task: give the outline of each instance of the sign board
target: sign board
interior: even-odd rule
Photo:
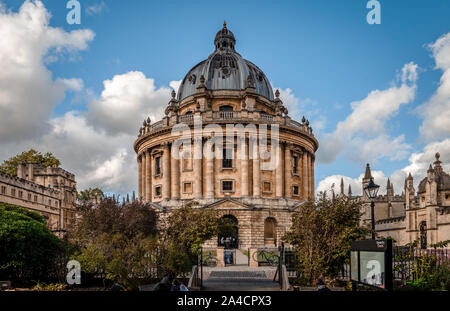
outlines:
[[[392,290],[392,240],[364,240],[352,242],[350,260],[350,280],[366,285],[388,290]]]

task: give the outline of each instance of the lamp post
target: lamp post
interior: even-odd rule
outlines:
[[[372,236],[373,241],[375,238],[375,221],[374,210],[375,204],[374,200],[377,195],[380,186],[375,184],[372,177],[371,177],[370,181],[366,187],[364,187],[364,190],[366,194],[371,200],[371,218]]]

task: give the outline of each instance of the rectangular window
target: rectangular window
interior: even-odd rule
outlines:
[[[294,196],[298,196],[299,194],[299,187],[295,185],[293,187],[293,194]]]
[[[294,156],[293,159],[293,164],[292,162],[293,168],[293,172],[294,174],[298,174],[298,169],[297,165],[298,161],[298,157],[296,156]]]
[[[38,200],[38,196],[36,195],[34,195],[34,202],[37,202]]]
[[[32,196],[31,193],[28,193],[28,201],[31,201]]]
[[[223,150],[222,167],[223,168],[232,168],[233,166],[232,158],[232,154],[233,150],[232,149],[228,149],[224,148]]]
[[[183,192],[188,194],[191,193],[192,193],[192,183],[190,182],[185,182],[183,185]]]
[[[161,175],[161,157],[157,157],[155,160],[155,174],[157,175]]]
[[[18,196],[21,200],[23,197],[23,191],[18,191]]]
[[[16,189],[11,189],[11,196],[15,197],[16,195]]]
[[[222,190],[225,191],[233,191],[233,181],[222,181]]]
[[[183,153],[183,157],[182,166],[183,171],[192,171],[192,167],[193,161],[191,153],[186,151],[186,152]]]
[[[1,187],[1,192],[2,194],[6,194],[6,187],[4,186]]]
[[[161,195],[161,186],[156,186],[155,189],[155,197],[160,197]]]
[[[266,181],[264,182],[263,183],[263,192],[271,192],[271,183]]]

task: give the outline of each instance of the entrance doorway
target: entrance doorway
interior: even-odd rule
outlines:
[[[218,241],[218,247],[224,247],[227,249],[235,249],[239,247],[239,234],[238,221],[236,217],[232,215],[226,215],[222,217],[222,223],[219,230]]]

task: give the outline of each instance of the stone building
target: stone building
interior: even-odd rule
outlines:
[[[163,119],[153,123],[146,119],[134,144],[139,170],[138,179],[140,199],[150,203],[159,211],[168,212],[189,203],[200,208],[209,208],[219,210],[221,214],[235,225],[236,235],[232,237],[236,247],[258,247],[278,245],[282,236],[290,227],[292,214],[306,200],[314,197],[314,167],[315,155],[318,145],[308,121],[304,117],[301,123],[291,119],[279,96],[278,90],[274,94],[270,83],[263,71],[235,51],[235,35],[224,25],[214,39],[215,50],[209,57],[192,68],[183,79],[177,94],[173,91]],[[223,240],[218,238],[208,242],[211,247],[221,244]]]
[[[75,176],[61,168],[57,167],[46,167],[30,163],[26,165],[19,165],[17,171],[17,177],[2,173],[0,173],[0,202],[3,202],[20,206],[39,213],[47,220],[48,227],[55,233],[61,233],[66,230],[68,225],[71,224],[75,217],[75,209],[74,204],[76,197],[76,187]]]
[[[437,152],[435,163],[431,164],[427,172],[427,176],[419,182],[417,193],[414,187],[414,181],[411,174],[405,179],[404,192],[400,195],[394,195],[393,186],[388,179],[387,186],[387,191],[386,195],[380,195],[375,198],[375,229],[379,236],[384,237],[391,237],[395,239],[398,245],[403,245],[418,240],[422,248],[428,248],[433,244],[443,241],[450,240],[450,175],[443,171],[440,159],[440,154]],[[371,219],[370,206],[370,200],[363,191],[363,196],[351,197],[357,200],[361,200],[365,203],[363,213],[362,222],[370,226]],[[365,175],[362,181],[362,189],[366,186],[372,177],[369,164],[367,164]],[[343,181],[341,181],[341,194],[343,191]]]

